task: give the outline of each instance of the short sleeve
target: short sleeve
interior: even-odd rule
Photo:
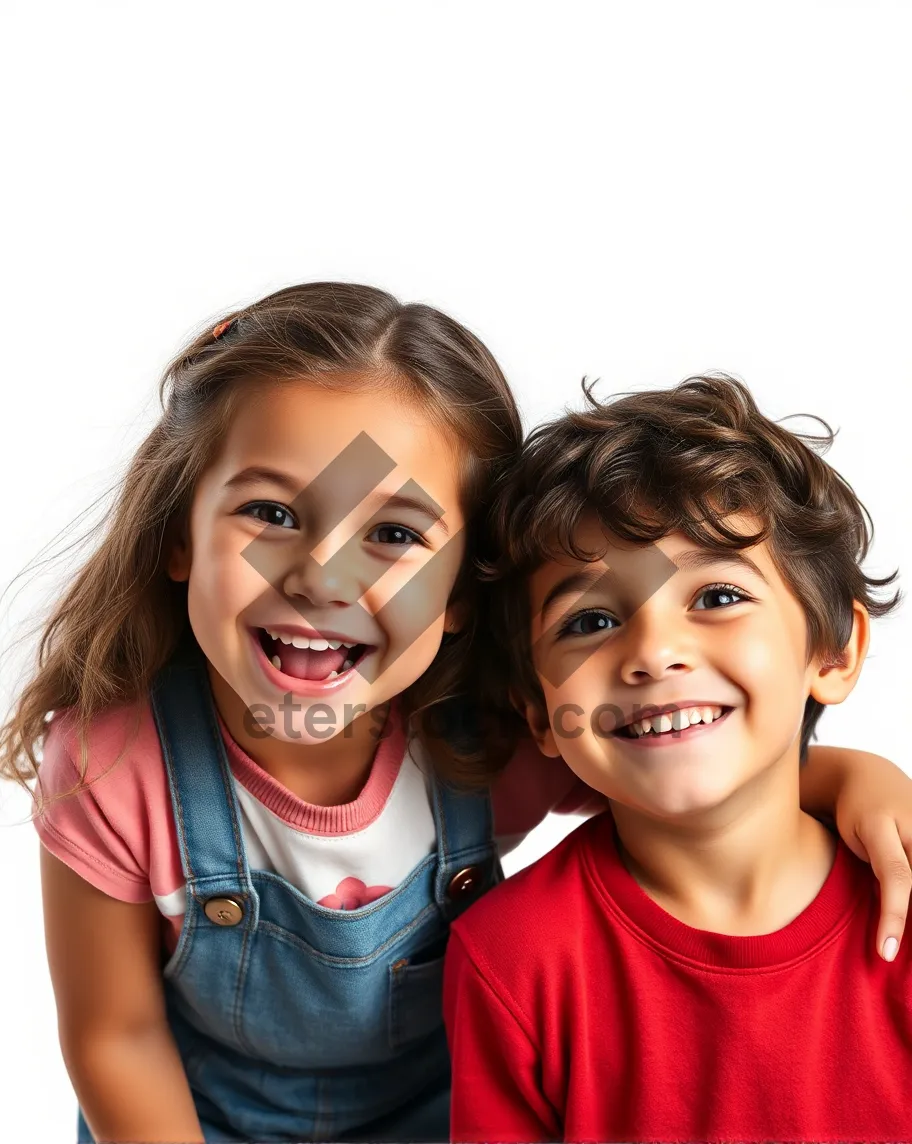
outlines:
[[[75,722],[64,713],[54,717],[46,734],[37,792],[41,801],[33,822],[45,848],[89,883],[113,898],[134,904],[154,900],[149,875],[149,816],[146,809],[146,792],[136,781],[136,760],[128,754],[117,762],[117,744],[124,745],[129,719],[110,716],[89,728],[89,764],[86,776],[87,785],[71,793],[80,785],[79,760],[80,744]],[[142,735],[137,746],[141,754],[144,746]]]

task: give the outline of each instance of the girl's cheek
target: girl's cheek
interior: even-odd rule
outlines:
[[[419,561],[407,554],[383,574],[361,598],[371,614],[377,615],[382,611],[391,617],[390,623],[406,627],[411,631],[423,631],[445,612],[459,569],[459,553],[442,549]]]

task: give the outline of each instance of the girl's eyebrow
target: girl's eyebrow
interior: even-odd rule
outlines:
[[[255,483],[266,482],[276,484],[286,489],[293,499],[301,494],[302,488],[300,482],[295,480],[289,475],[277,470],[263,466],[250,466],[239,472],[226,481],[223,488],[229,490],[245,487]]]
[[[378,493],[374,499],[378,502],[378,508],[394,510],[399,509],[413,510],[427,517],[433,525],[437,525],[445,535],[449,535],[449,529],[442,517],[440,509],[430,498],[426,499],[415,495],[407,495],[402,493],[387,495]]]

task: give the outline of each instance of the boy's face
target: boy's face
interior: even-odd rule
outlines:
[[[750,784],[762,783],[764,774],[781,762],[797,765],[804,708],[809,694],[823,702],[839,702],[852,688],[867,643],[866,616],[856,608],[856,634],[861,650],[855,669],[827,668],[807,655],[807,621],[801,605],[777,570],[765,543],[724,556],[697,546],[683,534],[673,533],[653,546],[633,547],[606,535],[598,524],[590,521],[575,536],[585,550],[604,553],[604,559],[586,563],[568,558],[547,563],[530,577],[531,629],[535,668],[545,695],[548,725],[532,710],[529,721],[546,753],[560,755],[584,782],[615,800],[652,817],[667,818],[708,811]],[[755,521],[734,521],[745,533],[756,531]]]

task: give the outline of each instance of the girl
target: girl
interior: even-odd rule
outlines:
[[[38,669],[0,735],[0,762],[7,776],[36,781],[47,943],[64,1058],[81,1106],[79,1141],[444,1140],[448,1129],[449,1066],[441,1014],[442,957],[450,921],[502,876],[497,855],[555,808],[580,811],[585,803],[569,771],[526,746],[515,756],[513,727],[488,709],[499,682],[474,580],[488,491],[521,444],[520,417],[503,375],[485,347],[459,324],[425,305],[402,306],[385,292],[356,285],[312,284],[280,291],[220,322],[174,359],[162,382],[163,413],[127,472],[102,542],[55,608],[40,641]],[[899,835],[886,806],[903,810],[899,830],[912,831],[912,800],[907,782],[886,761],[815,748],[803,782],[807,803],[838,811],[843,834],[861,833],[876,864],[898,868],[889,910],[903,915]],[[482,750],[508,764],[492,794],[473,782]]]

